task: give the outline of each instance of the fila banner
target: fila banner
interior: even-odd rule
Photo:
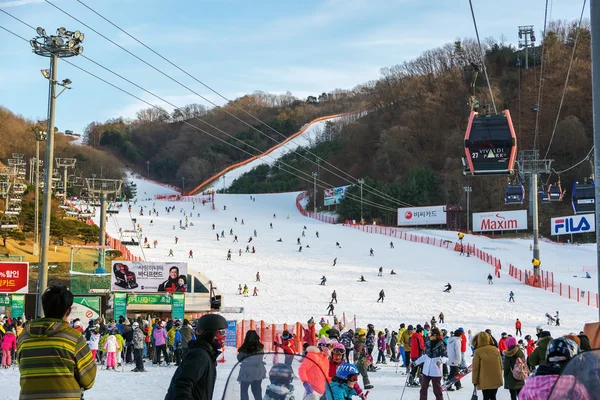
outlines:
[[[499,231],[525,230],[528,228],[527,221],[527,210],[519,210],[517,211],[501,211],[495,212],[473,213],[472,217],[473,223],[472,232]]]
[[[551,219],[551,229],[552,235],[575,234],[593,232],[595,232],[595,214],[585,214],[581,215],[577,215],[554,218]]]
[[[398,226],[427,225],[439,225],[446,224],[446,217],[445,206],[440,206],[413,207],[401,208],[398,209]]]

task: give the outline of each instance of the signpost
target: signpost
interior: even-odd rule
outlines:
[[[69,318],[71,319],[78,318],[82,321],[88,321],[92,319],[96,319],[100,317],[101,311],[101,298],[98,296],[74,296],[74,301]]]
[[[25,295],[23,294],[13,294],[12,296],[11,317],[13,318],[24,317],[25,305]]]
[[[29,262],[0,262],[0,293],[28,293],[28,280]]]
[[[173,293],[172,298],[172,316],[173,320],[178,320],[183,321],[184,317],[185,307],[185,293]]]
[[[126,316],[127,306],[127,294],[125,293],[114,293],[114,297],[113,304],[114,316],[113,314],[114,319],[118,319],[120,315],[121,316]]]

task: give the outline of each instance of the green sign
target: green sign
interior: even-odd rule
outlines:
[[[95,319],[99,318],[101,309],[101,298],[98,296],[74,296],[74,303],[71,310],[70,319],[78,318],[82,321],[88,321],[91,319]]]
[[[6,307],[11,306],[11,296],[7,294],[4,294],[0,295],[0,306],[2,306]]]
[[[128,304],[151,305],[168,305],[172,304],[172,300],[170,295],[162,294],[151,294],[147,295],[139,294],[127,294],[127,300]]]
[[[184,319],[185,305],[185,293],[174,292],[172,298],[173,298],[172,305],[172,316],[173,320],[178,320],[182,321]]]
[[[125,293],[114,293],[113,307],[114,311],[114,318],[117,319],[121,316],[126,316],[127,306],[127,294]]]
[[[23,294],[13,294],[12,296],[12,300],[11,317],[14,318],[23,317],[25,308],[25,295]]]

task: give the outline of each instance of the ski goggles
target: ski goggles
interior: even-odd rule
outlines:
[[[333,349],[332,352],[332,354],[340,355],[344,355],[345,353],[345,351],[341,349]]]
[[[349,375],[347,380],[350,382],[354,382],[358,381],[358,375],[356,374],[351,374],[353,375]]]

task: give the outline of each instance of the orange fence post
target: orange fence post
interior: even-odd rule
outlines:
[[[260,329],[260,333],[261,341],[263,344],[264,346],[265,342],[265,325],[264,320],[261,320],[260,326],[261,325]]]
[[[255,322],[254,320],[250,320],[250,326],[249,330],[255,330]]]
[[[302,333],[302,327],[300,323],[301,322],[296,322],[296,334],[297,340],[295,341],[296,347],[296,352],[299,353],[300,353],[301,349]]]

